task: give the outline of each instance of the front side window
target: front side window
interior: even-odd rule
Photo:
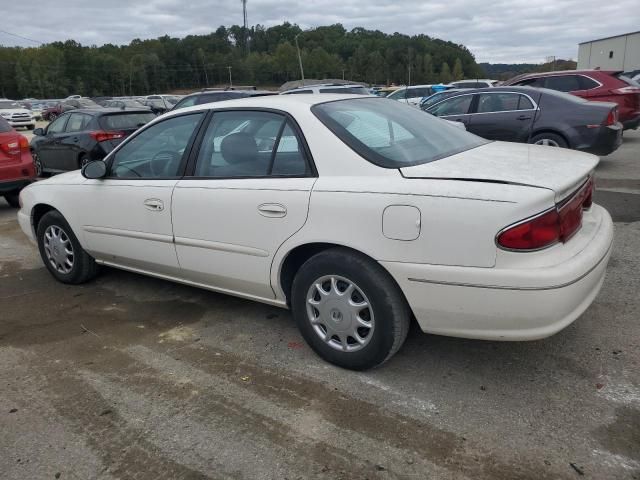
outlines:
[[[301,176],[309,174],[308,163],[296,134],[286,116],[275,113],[255,111],[222,111],[214,114],[213,119],[206,131],[199,152],[194,176],[201,177],[225,178],[236,177]]]
[[[111,177],[120,178],[146,179],[161,178],[174,178],[179,176],[182,162],[187,152],[187,148],[195,134],[196,129],[204,113],[199,112],[194,114],[172,117],[151,126],[134,137],[115,153],[110,170]]]
[[[477,113],[503,112],[510,111],[514,111],[519,109],[519,99],[520,95],[513,93],[484,93],[478,95],[478,100]]]
[[[442,101],[442,102],[435,105],[427,110],[430,114],[437,116],[446,116],[463,115],[468,113],[473,97],[472,95],[463,95],[465,96],[456,97]]]
[[[70,133],[84,131],[91,120],[91,116],[85,114],[77,113],[72,113],[69,117],[66,127],[65,132]]]
[[[431,162],[487,143],[487,141],[461,129],[428,115],[417,109],[408,108],[396,102],[381,98],[368,98],[364,97],[318,104],[311,108],[318,119],[342,141],[361,156],[372,163],[385,168],[398,168]]]

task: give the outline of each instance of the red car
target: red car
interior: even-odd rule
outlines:
[[[618,104],[619,119],[622,123],[625,129],[637,129],[640,124],[640,84],[618,71],[594,70],[573,70],[569,71],[562,71],[526,74],[516,76],[502,85],[511,85],[541,87],[566,92],[592,101],[613,102]]]
[[[0,193],[12,207],[19,207],[19,193],[22,188],[35,180],[36,174],[34,163],[30,151],[28,138],[18,133],[9,125],[7,121],[0,117]]]

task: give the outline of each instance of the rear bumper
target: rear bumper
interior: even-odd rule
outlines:
[[[31,178],[27,178],[23,179],[6,181],[0,181],[0,195],[15,192],[20,190],[31,183],[35,179]]]
[[[623,133],[623,125],[619,123],[614,126],[600,126],[594,139],[590,145],[583,148],[578,147],[582,151],[600,156],[604,156],[609,154],[618,149],[623,140],[622,131]]]
[[[382,262],[401,287],[423,332],[460,337],[494,340],[535,340],[553,335],[573,322],[587,309],[598,293],[604,280],[606,268],[611,252],[613,237],[613,225],[610,215],[601,207],[593,205],[594,232],[586,247],[562,263],[542,268],[494,268],[446,267],[429,265]]]
[[[624,130],[631,129],[637,129],[640,125],[640,115],[639,115],[634,118],[622,122]]]

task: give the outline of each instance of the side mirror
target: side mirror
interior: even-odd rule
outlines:
[[[33,130],[33,134],[36,136],[44,136],[45,134],[45,130],[42,128],[37,128]]]
[[[101,160],[89,161],[82,169],[81,173],[85,178],[90,179],[99,179],[105,177],[107,172],[107,167],[104,161]]]

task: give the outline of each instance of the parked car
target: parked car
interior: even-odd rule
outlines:
[[[276,95],[277,92],[262,90],[248,90],[244,91],[240,90],[214,91],[206,91],[193,93],[184,97],[174,106],[172,110],[175,110],[191,106],[233,99],[260,96]]]
[[[579,152],[524,144],[490,142],[398,102],[372,96],[326,94],[256,97],[181,109],[158,118],[127,139],[102,161],[88,163],[83,169],[29,185],[21,194],[20,227],[36,243],[47,269],[59,281],[74,285],[95,277],[98,265],[109,265],[290,309],[306,341],[323,359],[346,368],[367,369],[387,361],[403,344],[413,315],[425,332],[471,338],[499,340],[528,340],[546,337],[566,327],[584,312],[601,288],[613,238],[613,224],[607,211],[592,203],[593,174],[599,158]]]
[[[280,95],[305,94],[333,93],[334,94],[348,94],[371,95],[368,89],[362,85],[356,84],[324,83],[326,84],[322,84],[306,85],[281,92]]]
[[[469,90],[467,89],[450,89],[438,91],[427,97],[424,97],[420,102],[419,107],[423,110],[425,110],[432,105],[439,102],[444,99],[454,95],[458,95],[462,91]]]
[[[575,149],[599,155],[607,155],[617,149],[622,141],[622,125],[618,120],[618,105],[610,102],[590,102],[575,96],[551,90],[528,87],[494,87],[489,89],[479,89],[463,90],[428,107],[425,111],[448,120],[463,122],[468,131],[487,139],[529,143]]]
[[[84,108],[98,109],[102,107],[92,100],[87,98],[70,98],[58,103],[53,106],[43,110],[42,115],[43,119],[47,121],[52,121],[54,120],[64,113],[75,109]]]
[[[14,129],[4,118],[0,117],[0,193],[12,207],[19,208],[19,193],[21,189],[30,183],[35,179],[35,170],[33,160],[29,148],[29,143],[26,137],[18,133]]]
[[[9,123],[12,127],[25,127],[30,130],[35,129],[35,119],[31,111],[22,107],[21,105],[14,101],[8,100],[0,101],[0,116]]]
[[[468,79],[466,80],[455,81],[448,84],[455,88],[461,89],[466,88],[489,88],[493,87],[498,86],[499,81],[490,79]]]
[[[128,110],[100,108],[102,109],[76,109],[63,114],[52,122],[47,127],[34,130],[34,137],[31,142],[31,147],[38,174],[60,173],[66,171],[78,169],[89,161],[102,159],[124,139],[133,132],[153,119],[155,115],[146,109]]]
[[[423,98],[429,96],[438,91],[446,90],[453,87],[440,84],[441,85],[418,85],[406,87],[402,87],[389,94],[387,98],[414,106],[418,106]]]
[[[103,101],[102,106],[108,108],[131,109],[141,109],[152,110],[143,104],[139,101],[134,99],[112,99]]]
[[[618,71],[596,70],[572,70],[566,71],[550,72],[520,75],[504,83],[504,85],[518,85],[551,89],[569,93],[573,95],[593,101],[613,102],[617,103],[620,119],[625,129],[637,129],[640,124],[640,84]]]

